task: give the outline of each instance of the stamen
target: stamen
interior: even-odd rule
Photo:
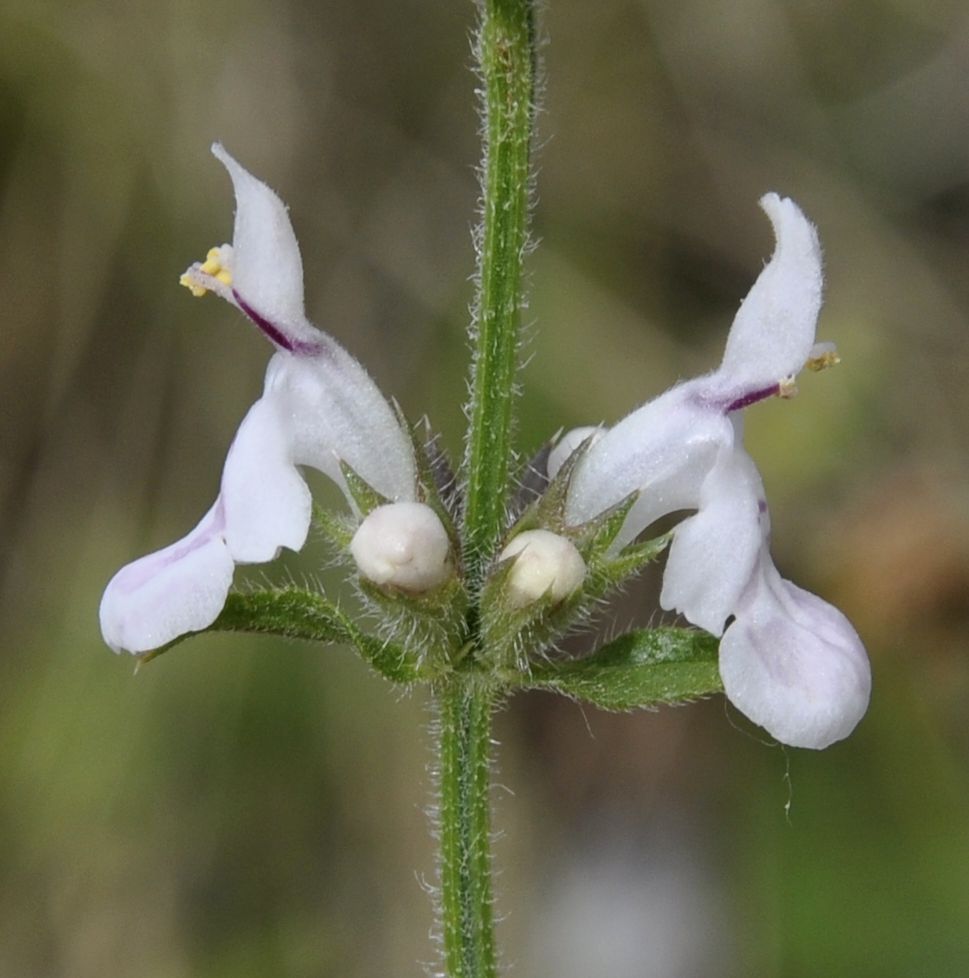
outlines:
[[[828,342],[821,342],[816,344],[810,351],[806,366],[810,370],[817,372],[839,364],[841,360],[834,343]]]
[[[179,279],[179,284],[189,289],[189,290],[194,297],[200,297],[205,295],[209,291],[192,278],[190,272],[184,272]]]
[[[231,262],[232,248],[228,245],[210,248],[203,263],[194,263],[179,279],[179,283],[190,290],[193,296],[201,297],[211,290],[206,284],[205,279],[214,279],[227,287],[231,287],[232,283]]]
[[[790,399],[796,396],[798,392],[798,388],[796,383],[796,379],[793,375],[782,380],[778,385],[778,396],[784,399]]]

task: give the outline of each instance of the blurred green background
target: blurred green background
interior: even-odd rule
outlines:
[[[233,430],[259,390],[269,349],[228,307],[178,288],[178,273],[231,233],[231,188],[207,148],[217,138],[288,201],[304,251],[309,314],[359,356],[413,419],[427,412],[455,455],[460,450],[477,146],[469,47],[471,2],[398,0],[238,2],[6,0],[0,10],[0,795],[0,975],[18,978],[301,978],[417,975],[434,956],[428,938],[433,857],[422,811],[430,798],[427,702],[389,689],[348,652],[218,636],[198,639],[139,673],[102,647],[95,616],[102,585],[121,564],[184,533],[210,504]],[[827,259],[827,297],[819,335],[839,342],[841,368],[803,379],[799,398],[748,411],[748,441],[768,484],[781,571],[842,607],[866,640],[876,678],[872,708],[852,739],[820,754],[772,748],[720,699],[654,714],[611,716],[538,694],[514,699],[499,719],[500,937],[513,974],[562,978],[762,978],[969,975],[969,481],[969,15],[963,0],[546,1],[539,196],[519,445],[527,453],[559,426],[614,420],[674,381],[715,366],[733,313],[773,246],[756,198],[769,189],[793,196],[819,227]],[[613,608],[605,628],[657,619],[654,580]],[[320,551],[311,547],[286,572],[315,573]]]

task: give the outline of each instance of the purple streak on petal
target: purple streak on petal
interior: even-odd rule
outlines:
[[[298,340],[290,337],[283,331],[260,314],[242,298],[237,290],[233,289],[232,293],[241,310],[274,344],[282,349],[295,355],[313,356],[323,352],[324,347],[323,343]]]
[[[762,400],[778,395],[780,391],[780,384],[776,383],[768,387],[749,392],[727,404],[724,412],[727,413],[743,409]]]

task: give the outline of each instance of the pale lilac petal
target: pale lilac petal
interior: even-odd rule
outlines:
[[[616,542],[617,547],[627,543],[662,515],[679,509],[694,508],[698,505],[701,485],[723,446],[733,443],[733,427],[726,416],[699,401],[697,393],[701,379],[674,388],[635,411],[606,432],[593,444],[577,466],[569,492],[566,511],[568,521],[574,525],[591,519],[636,491],[640,493]]]
[[[283,546],[299,551],[304,544],[310,524],[312,503],[309,489],[293,462],[291,429],[293,422],[282,399],[266,396],[255,403],[243,421],[228,454],[222,478],[221,490],[226,516],[226,539],[233,558],[238,562],[258,563],[272,560]]]
[[[380,494],[392,501],[411,501],[416,499],[416,467],[412,441],[393,410],[362,366],[335,344],[315,356],[296,357],[280,352],[272,360],[267,371],[264,399],[271,399],[279,405],[279,415],[285,418],[289,448],[293,462],[317,468],[342,486],[344,482],[339,463],[343,461]]]
[[[836,608],[780,577],[764,549],[760,567],[720,644],[720,671],[727,697],[739,710],[781,742],[792,746],[821,749],[849,735],[867,710],[871,687],[870,668],[864,647],[849,621]]]
[[[777,241],[775,252],[740,307],[729,334],[721,366],[714,376],[718,383],[733,389],[754,389],[768,386],[802,371],[815,340],[816,324],[822,301],[822,267],[820,247],[815,229],[794,202],[771,193],[764,196],[760,202],[772,223]]]
[[[359,363],[335,345],[315,356],[296,356],[283,352],[277,353],[268,367],[264,394],[244,419],[227,459],[221,487],[226,509],[226,535],[232,555],[239,562],[270,561],[283,546],[297,551],[303,547],[311,520],[311,494],[297,467],[303,464],[317,469],[346,489],[339,461],[344,461],[376,491],[393,501],[413,501],[416,497],[416,471],[411,440],[384,398]]]
[[[221,501],[217,501],[195,529],[184,538],[160,551],[143,557],[124,567],[111,579],[104,593],[100,608],[100,622],[104,640],[116,652],[127,651],[136,654],[160,647],[181,635],[206,628],[216,619],[224,605],[233,575],[234,563],[222,535],[224,518]]]
[[[751,578],[767,533],[766,507],[761,478],[751,458],[741,446],[724,450],[702,486],[697,514],[677,525],[665,570],[660,602],[663,609],[679,611],[692,623],[718,636],[722,634],[726,620],[734,611]]]

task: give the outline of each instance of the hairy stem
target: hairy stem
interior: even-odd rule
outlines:
[[[482,223],[479,229],[477,283],[473,330],[474,341],[466,464],[467,490],[465,516],[466,559],[472,579],[480,577],[481,567],[490,554],[502,530],[511,451],[512,405],[517,367],[524,255],[527,247],[530,164],[535,82],[535,36],[532,0],[479,0],[481,19],[476,50],[483,87],[482,98],[484,157],[482,172]]]
[[[464,558],[470,588],[475,594],[503,528],[511,448],[512,408],[517,370],[524,255],[526,251],[535,68],[534,0],[478,0],[480,20],[476,51],[482,86],[484,157],[482,172],[482,223],[477,233],[478,257],[468,429],[465,462]],[[481,651],[478,610],[473,603],[467,614],[467,647],[474,651],[463,668],[435,686],[439,720],[440,921],[447,978],[495,978],[497,970],[492,899],[490,837],[490,768],[491,718],[495,700],[494,688],[474,667]]]
[[[477,677],[466,673],[455,675],[437,689],[439,766],[440,912],[447,978],[494,978],[497,972],[491,881],[490,828],[490,769],[491,719],[494,703],[494,693]]]

